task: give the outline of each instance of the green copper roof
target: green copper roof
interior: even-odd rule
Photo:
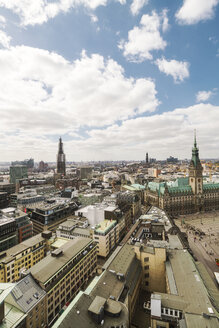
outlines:
[[[189,178],[187,177],[185,178],[180,178],[174,181],[171,181],[166,183],[164,182],[160,183],[154,182],[150,182],[148,183],[148,187],[151,191],[158,192],[159,195],[164,194],[165,190],[165,186],[167,186],[168,190],[168,192],[171,194],[184,193],[192,193],[192,189],[190,185],[189,184]]]
[[[187,177],[181,177],[183,178],[179,178],[174,181],[171,181],[167,182],[167,186],[170,187],[180,187],[187,186],[189,183],[189,178]]]
[[[196,136],[196,132],[194,135],[194,146],[192,150],[192,157],[191,161],[192,161],[195,167],[198,167],[196,166],[201,165],[199,157],[199,150],[197,146]]]
[[[204,183],[203,186],[203,190],[218,189],[219,189],[219,183]]]
[[[186,193],[192,193],[192,189],[190,185],[186,185],[188,186],[174,187],[168,187],[168,190],[170,194]]]
[[[131,187],[135,188],[137,190],[144,190],[145,188],[145,186],[140,184],[132,184]]]
[[[159,195],[164,193],[166,183],[164,182],[159,183],[155,182],[149,182],[148,184],[148,188],[152,191],[157,192]]]

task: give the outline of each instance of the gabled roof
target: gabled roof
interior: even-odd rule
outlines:
[[[16,284],[9,295],[6,300],[7,302],[8,303],[16,307],[25,313],[29,312],[43,297],[45,297],[46,293],[34,280],[31,276],[30,274],[29,274],[17,283]]]

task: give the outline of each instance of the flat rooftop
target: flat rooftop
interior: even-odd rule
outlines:
[[[111,229],[116,225],[117,221],[115,220],[104,220],[100,222],[95,230],[95,232],[100,233],[106,233],[106,231]]]
[[[186,304],[185,308],[185,312],[197,314],[205,313],[210,314],[209,308],[213,308],[209,299],[208,294],[198,270],[197,269],[193,259],[187,250],[170,250],[169,253],[169,259],[173,274],[174,278],[174,287],[172,286],[175,291],[180,298],[183,299]]]
[[[30,271],[34,278],[43,284],[44,284],[49,280],[60,270],[65,267],[66,264],[80,252],[89,245],[92,241],[92,239],[79,237],[77,237],[72,240],[70,240],[59,248],[63,251],[62,255],[57,257],[53,257],[51,254],[47,256],[31,268]]]
[[[121,248],[119,252],[113,260],[111,264],[109,265],[108,270],[112,270],[118,273],[124,274],[125,276],[131,263],[135,257],[135,253],[132,248],[134,247],[131,245],[126,244]]]

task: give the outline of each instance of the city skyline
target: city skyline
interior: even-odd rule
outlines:
[[[171,155],[180,159],[189,158],[193,143],[193,131],[197,128],[197,140],[201,158],[218,158],[219,135],[218,130],[219,106],[218,73],[219,63],[219,11],[218,0],[203,1],[193,0],[175,2],[168,0],[155,2],[146,0],[120,1],[109,2],[105,0],[87,1],[60,0],[35,2],[0,0],[0,65],[1,71],[0,84],[1,88],[0,107],[1,116],[0,125],[0,140],[1,162],[19,160],[32,157],[37,161],[56,162],[58,138],[62,137],[67,161],[143,160],[147,151],[152,158],[165,159]]]

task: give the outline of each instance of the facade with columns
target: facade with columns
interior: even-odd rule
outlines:
[[[199,157],[199,150],[197,146],[196,138],[195,136],[194,145],[192,151],[192,158],[189,165],[189,177],[181,178],[174,181],[157,183],[158,182],[149,182],[146,188],[145,195],[145,200],[148,205],[154,205],[159,207],[166,211],[170,215],[174,215],[189,214],[197,212],[206,211],[219,210],[219,183],[207,183],[203,182],[203,177],[202,173],[203,169]]]

